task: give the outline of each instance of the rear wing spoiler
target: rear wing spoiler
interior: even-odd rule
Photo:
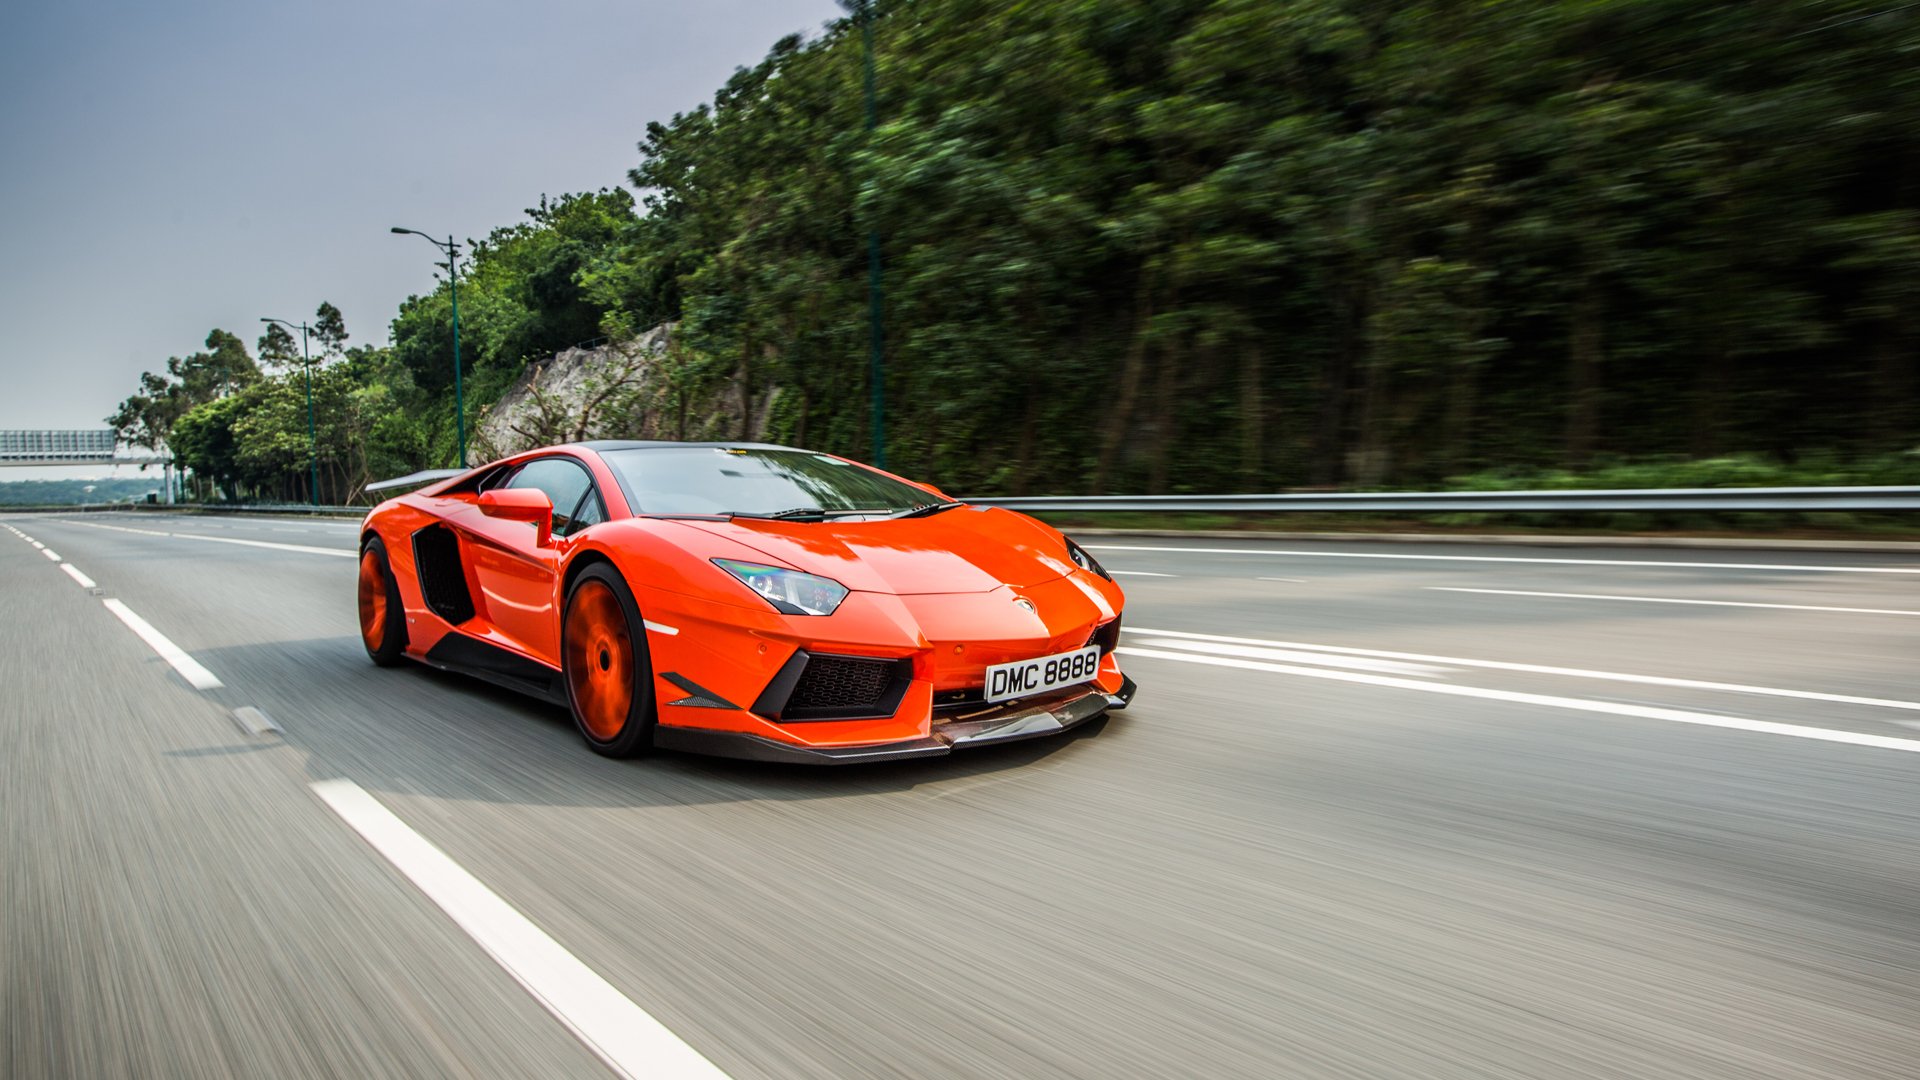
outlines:
[[[369,483],[362,489],[368,493],[403,488],[420,486],[432,482],[463,475],[467,470],[457,469],[436,469],[420,471],[400,477]]]

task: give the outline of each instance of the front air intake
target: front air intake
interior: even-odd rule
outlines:
[[[813,654],[800,650],[787,663],[764,690],[752,711],[783,722],[887,718],[896,711],[913,676],[911,659],[886,659]]]

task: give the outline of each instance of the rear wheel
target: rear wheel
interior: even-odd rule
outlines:
[[[366,542],[361,551],[358,578],[358,606],[362,640],[369,656],[378,666],[394,666],[400,662],[405,643],[404,613],[383,543],[376,535]]]
[[[570,708],[580,733],[595,752],[612,757],[631,757],[651,749],[655,718],[650,661],[642,622],[630,590],[611,565],[597,564],[584,570],[569,589],[563,623],[562,658]]]

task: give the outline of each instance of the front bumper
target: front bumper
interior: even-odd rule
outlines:
[[[1060,733],[1129,704],[1137,691],[1135,681],[1123,675],[1121,688],[1113,694],[1087,687],[1084,692],[1050,695],[949,721],[935,720],[926,738],[856,747],[805,747],[779,742],[751,734],[665,726],[655,728],[655,747],[738,759],[806,764],[843,764],[944,756],[954,749],[1016,741]]]

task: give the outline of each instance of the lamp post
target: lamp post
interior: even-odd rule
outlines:
[[[282,319],[261,317],[263,323],[277,324],[301,331],[303,369],[305,377],[305,394],[310,443],[309,454],[310,478],[310,504],[318,507],[317,460],[317,438],[311,389],[311,362],[308,347],[309,326],[304,322],[296,324]]]
[[[872,464],[883,469],[886,465],[884,419],[883,350],[884,346],[881,250],[880,236],[877,228],[870,228],[867,239],[868,250],[870,347],[869,371],[871,448]],[[877,125],[876,79],[873,30],[875,0],[841,0],[842,4],[860,24],[864,50],[864,70],[865,124],[870,142]]]
[[[459,251],[451,233],[444,243],[430,234],[401,227],[392,227],[389,231],[395,234],[410,234],[420,236],[447,254],[452,314],[453,353],[456,395],[456,422],[458,446],[458,464],[461,469],[467,468],[467,449],[464,428],[464,399],[459,347],[457,288],[457,258]]]

